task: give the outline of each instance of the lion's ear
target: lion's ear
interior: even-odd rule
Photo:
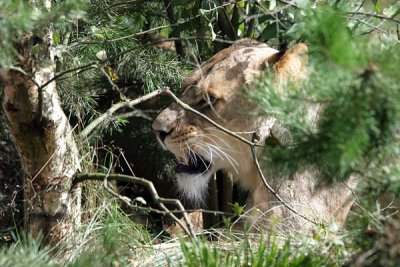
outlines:
[[[294,83],[306,79],[308,74],[306,66],[308,59],[308,48],[304,43],[300,43],[288,49],[277,54],[274,64],[277,74],[277,81],[278,85],[284,86],[290,83]]]

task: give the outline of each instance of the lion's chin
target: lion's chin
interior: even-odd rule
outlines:
[[[179,191],[182,193],[183,197],[191,201],[195,206],[199,207],[203,207],[205,203],[205,197],[207,193],[208,181],[214,171],[214,166],[208,158],[207,155],[201,155],[198,153],[193,152],[189,152],[187,157],[188,159],[186,163],[182,160],[179,160],[175,170],[176,174],[176,178]]]
[[[176,175],[176,179],[179,190],[185,198],[191,200],[196,207],[205,207],[205,198],[207,194],[208,182],[211,176],[212,172],[208,170],[208,172],[200,174],[178,173]]]

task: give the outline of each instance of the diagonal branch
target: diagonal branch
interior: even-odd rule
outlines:
[[[118,110],[122,108],[131,108],[136,105],[143,102],[148,100],[156,96],[163,94],[165,92],[161,89],[159,89],[152,92],[133,100],[119,102],[110,107],[107,111],[94,120],[80,132],[79,137],[80,140],[87,138],[90,133],[97,127],[102,123],[109,118]]]
[[[251,145],[251,150],[254,162],[256,166],[259,175],[264,185],[273,195],[278,201],[282,203],[282,205],[288,209],[295,214],[299,216],[309,222],[315,224],[313,225],[318,225],[316,222],[308,218],[294,209],[294,208],[283,200],[280,196],[268,183],[262,171],[256,154],[255,147]]]
[[[354,16],[355,15],[370,17],[373,17],[378,18],[384,20],[388,20],[398,24],[400,24],[400,20],[395,19],[394,16],[389,17],[389,16],[379,14],[363,12],[359,11],[355,11],[357,12],[348,12],[346,13]]]
[[[220,130],[234,137],[247,144],[251,146],[254,145],[259,146],[241,136],[240,135],[225,128],[212,120],[205,115],[198,111],[192,108],[187,104],[183,102],[167,87],[166,87],[162,89],[161,89],[163,94],[167,95],[173,99],[178,105],[184,109],[197,115],[205,120]]]

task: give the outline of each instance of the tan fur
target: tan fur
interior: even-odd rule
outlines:
[[[288,83],[298,82],[306,77],[307,45],[299,44],[283,52],[271,48],[266,45],[249,40],[240,40],[239,42],[215,55],[192,74],[184,83],[181,100],[195,108],[226,128],[240,133],[250,141],[252,131],[260,137],[259,143],[263,144],[266,138],[273,136],[279,139],[279,123],[272,117],[252,116],[257,107],[254,103],[249,102],[245,96],[245,91],[258,76],[265,70],[273,72],[276,90],[284,90]],[[177,182],[183,193],[195,200],[201,202],[209,178],[213,172],[223,169],[233,173],[236,181],[243,187],[251,191],[251,196],[249,201],[250,209],[254,222],[259,221],[256,215],[264,214],[266,218],[274,217],[295,229],[304,229],[310,226],[305,221],[284,208],[264,186],[261,181],[251,155],[251,150],[246,144],[222,132],[197,116],[184,110],[175,104],[161,112],[154,122],[153,127],[158,136],[166,136],[163,143],[159,137],[160,143],[182,162],[188,164],[188,151],[193,151],[212,163],[209,172],[197,175],[177,175]],[[307,170],[296,174],[294,180],[280,180],[269,176],[268,170],[264,170],[268,181],[282,197],[298,211],[311,218],[316,218],[326,222],[335,221],[339,224],[343,223],[352,204],[351,192],[345,184],[321,185],[317,170]],[[349,183],[352,188],[356,185],[356,179],[352,178]],[[216,100],[212,103],[205,104],[202,99]]]

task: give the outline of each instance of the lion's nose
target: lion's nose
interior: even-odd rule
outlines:
[[[152,127],[157,136],[162,143],[162,145],[163,145],[166,138],[173,130],[176,127],[179,114],[179,112],[175,109],[170,107],[165,109],[157,116],[152,125]]]
[[[171,134],[172,130],[168,131],[170,132],[160,131],[155,131],[156,135],[158,136],[162,143],[164,143],[166,137],[170,134]]]

